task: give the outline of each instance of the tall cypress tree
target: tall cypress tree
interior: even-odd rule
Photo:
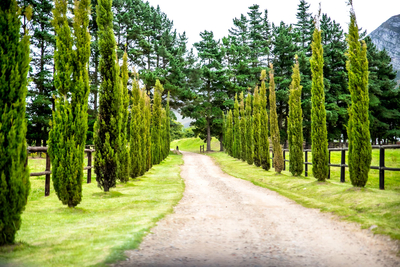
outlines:
[[[168,92],[166,108],[165,107],[166,113],[166,120],[164,142],[165,143],[164,150],[164,159],[168,157],[170,150],[170,109],[169,105],[170,99],[170,93]]]
[[[352,6],[352,1],[350,0],[351,9],[350,16],[349,33],[347,37],[348,47],[348,57],[347,66],[349,81],[349,90],[351,94],[352,103],[349,109],[348,135],[349,139],[349,164],[350,178],[353,186],[360,187],[364,187],[368,180],[368,174],[370,169],[372,148],[371,148],[368,112],[369,106],[368,81],[368,71],[367,48],[365,42],[360,43],[359,38],[359,31],[354,10]]]
[[[152,118],[151,136],[152,144],[152,166],[160,163],[162,159],[161,151],[162,144],[161,140],[162,136],[161,126],[162,122],[162,115],[161,96],[164,89],[159,80],[157,80],[154,90],[154,95],[153,104],[152,111],[153,109]]]
[[[303,118],[301,106],[301,95],[302,87],[300,84],[300,73],[299,64],[297,60],[297,54],[296,57],[296,63],[293,68],[292,81],[290,88],[289,105],[288,129],[289,151],[290,158],[289,163],[289,171],[295,176],[300,176],[303,171],[303,123],[302,125]]]
[[[246,99],[246,144],[247,148],[246,149],[246,158],[247,162],[249,165],[253,165],[254,160],[253,143],[253,129],[252,108],[252,100],[251,95],[249,92]]]
[[[229,155],[232,156],[233,156],[233,144],[234,140],[233,129],[233,121],[232,110],[229,110],[228,113],[227,118],[226,143],[226,149]]]
[[[128,108],[129,104],[128,83],[129,76],[128,71],[128,63],[127,61],[128,59],[126,51],[123,56],[123,64],[121,70],[121,79],[122,87],[121,85],[122,90],[121,95],[121,107],[120,111],[121,121],[121,127],[120,138],[121,144],[119,156],[120,160],[120,164],[119,179],[122,182],[127,182],[129,179],[129,174],[130,156],[128,142],[129,142],[128,131],[127,126],[128,128],[128,121],[129,113]]]
[[[278,118],[276,110],[276,99],[275,88],[274,73],[273,64],[270,64],[269,78],[270,78],[269,88],[270,92],[270,117],[271,123],[270,121],[271,140],[273,144],[273,153],[274,155],[273,162],[275,170],[279,175],[283,169],[283,158],[282,149],[280,143],[280,136],[278,122]]]
[[[151,109],[150,98],[143,91],[143,95],[145,98],[145,114],[146,130],[145,128],[146,135],[145,133],[146,139],[146,151],[147,149],[146,156],[145,164],[146,166],[146,171],[148,171],[152,166],[152,146],[151,127]]]
[[[119,158],[118,154],[120,146],[120,125],[121,91],[119,79],[119,65],[117,60],[115,48],[116,44],[113,29],[113,14],[111,8],[112,0],[98,0],[97,11],[97,23],[99,28],[98,37],[99,35],[100,68],[101,80],[100,91],[99,112],[95,127],[95,144],[96,148],[95,159],[95,170],[98,186],[108,192],[110,188],[115,187],[118,176],[119,164]]]
[[[260,156],[261,164],[262,168],[268,171],[270,168],[269,143],[268,136],[268,114],[266,109],[267,105],[266,87],[265,83],[266,77],[266,70],[262,70],[260,80],[261,78],[260,97],[260,110],[259,115],[260,113]]]
[[[60,97],[55,100],[55,109],[53,116],[52,128],[50,132],[49,145],[49,153],[51,157],[52,167],[52,177],[54,188],[58,197],[64,205],[68,205],[68,207],[74,207],[80,203],[82,196],[82,190],[84,151],[88,126],[87,125],[87,118],[88,98],[90,89],[89,82],[88,68],[90,53],[90,36],[88,30],[90,8],[90,4],[89,0],[83,0],[75,3],[74,10],[73,28],[74,38],[71,34],[71,30],[68,24],[67,13],[67,0],[56,0],[55,4],[53,25],[57,34],[56,46],[56,50],[54,54],[55,70],[54,83]]]
[[[140,129],[139,127],[140,133],[140,139],[141,143],[140,148],[140,163],[141,167],[140,168],[140,175],[142,175],[148,170],[147,165],[147,156],[148,158],[147,143],[149,139],[150,141],[150,136],[148,135],[147,124],[148,118],[146,117],[151,115],[147,113],[146,101],[146,97],[147,97],[144,90],[141,90],[140,98],[139,103],[140,108],[138,109],[141,111],[140,122]]]
[[[233,118],[234,124],[234,135],[233,152],[233,156],[238,159],[240,159],[241,147],[241,141],[240,128],[239,109],[239,103],[237,98],[237,94],[235,95],[234,110],[234,120]]]
[[[142,157],[142,149],[143,141],[140,129],[143,122],[143,113],[140,109],[140,101],[142,97],[142,93],[139,86],[139,82],[137,79],[137,74],[135,73],[135,77],[132,86],[132,103],[131,107],[130,140],[130,176],[133,178],[137,177],[141,174],[144,173],[142,169],[143,168]]]
[[[253,157],[255,166],[260,167],[261,165],[261,140],[260,142],[261,134],[261,122],[260,115],[261,117],[260,101],[260,97],[258,91],[258,87],[256,87],[254,91],[253,110],[253,127],[254,151],[254,155]]]
[[[321,31],[317,25],[314,31],[312,45],[312,56],[310,60],[312,73],[312,85],[311,94],[312,92],[311,101],[312,103],[311,122],[312,151],[313,175],[319,181],[324,181],[328,177],[329,169],[328,162],[329,158],[326,121],[325,99],[323,75],[323,66],[324,62],[323,55],[323,49],[321,41]]]
[[[247,153],[246,152],[247,148],[246,137],[246,114],[244,100],[244,95],[242,91],[239,97],[240,101],[240,131],[241,141],[240,158],[242,161],[246,161],[246,157]]]
[[[26,132],[25,108],[26,104],[25,100],[27,93],[27,76],[29,68],[29,37],[26,31],[21,39],[20,33],[20,10],[15,0],[5,0],[0,3],[0,27],[2,30],[0,40],[0,112],[1,116],[0,131],[0,241],[0,246],[14,242],[16,232],[20,229],[21,223],[21,214],[25,207],[30,189],[29,175],[29,171],[26,165],[27,153],[26,142],[25,138]]]

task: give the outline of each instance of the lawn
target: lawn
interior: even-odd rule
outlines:
[[[0,265],[7,264],[19,266],[101,266],[124,258],[124,250],[137,248],[142,239],[159,220],[173,211],[173,207],[181,199],[184,189],[184,183],[180,176],[180,166],[183,162],[182,156],[172,154],[159,165],[154,166],[150,171],[143,176],[124,184],[119,184],[109,193],[102,192],[95,181],[95,175],[92,174],[92,184],[83,184],[83,201],[75,208],[69,208],[61,204],[51,186],[50,197],[44,197],[44,177],[31,177],[31,191],[26,209],[22,217],[23,221],[21,229],[17,234],[17,245],[0,247]],[[29,159],[30,172],[45,171],[45,159]]]
[[[181,139],[172,141],[170,147],[175,150],[177,146],[179,146],[179,150],[182,151],[186,151],[191,152],[200,153],[200,146],[205,145],[205,151],[207,148],[206,142],[205,144],[204,141],[199,138],[184,138],[186,139]],[[212,138],[211,143],[211,150],[215,151],[219,151],[220,149],[220,143],[216,138]]]
[[[250,181],[255,185],[271,189],[301,204],[306,207],[319,209],[326,212],[332,212],[343,219],[361,224],[362,228],[368,228],[374,225],[379,226],[373,230],[375,233],[388,235],[395,239],[400,240],[400,192],[397,190],[380,190],[375,186],[374,178],[367,188],[360,189],[352,187],[350,183],[339,183],[339,177],[331,179],[324,183],[320,183],[311,177],[293,177],[289,172],[285,171],[279,176],[273,170],[267,171],[233,158],[222,152],[209,154],[221,167],[223,171],[235,177]]]

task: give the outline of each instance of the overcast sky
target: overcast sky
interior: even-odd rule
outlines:
[[[296,23],[297,6],[301,0],[203,0],[199,1],[189,0],[148,0],[150,4],[155,7],[159,5],[162,11],[167,14],[168,18],[174,21],[174,25],[178,32],[182,33],[185,31],[188,38],[188,44],[190,45],[201,40],[199,33],[205,30],[212,31],[217,40],[228,35],[228,30],[233,26],[232,19],[248,12],[248,8],[254,4],[258,4],[261,10],[268,9],[269,21],[278,24],[282,21],[286,23]],[[356,14],[358,25],[370,33],[388,19],[392,16],[400,14],[400,0],[352,0]],[[346,33],[348,31],[349,13],[350,8],[346,4],[347,0],[310,0],[306,2],[311,4],[310,10],[315,14],[317,13],[319,4],[321,1],[322,13],[327,13],[332,19],[341,24]]]

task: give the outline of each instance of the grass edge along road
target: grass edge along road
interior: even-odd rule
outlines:
[[[288,171],[283,171],[281,175],[277,175],[273,170],[267,171],[233,158],[223,152],[208,154],[221,168],[226,173],[237,178],[249,181],[256,185],[275,191],[284,196],[289,198],[306,207],[311,208],[317,208],[324,212],[331,212],[343,219],[349,221],[359,223],[363,229],[376,225],[377,227],[372,230],[375,234],[384,234],[389,236],[394,239],[400,240],[400,194],[394,191],[388,190],[383,191],[378,189],[364,188],[353,188],[350,184],[331,181],[320,183],[313,177],[293,177]]]
[[[118,183],[116,188],[111,189],[109,193],[105,193],[98,187],[95,180],[90,184],[83,183],[83,200],[77,208],[72,209],[62,205],[52,187],[50,197],[39,196],[35,193],[28,201],[27,207],[22,216],[22,226],[17,235],[16,245],[0,247],[0,265],[21,266],[104,266],[108,263],[112,263],[125,258],[124,250],[137,248],[144,237],[156,223],[166,215],[173,212],[173,208],[182,198],[185,185],[183,180],[180,176],[180,167],[183,163],[182,156],[170,154],[161,164],[155,166],[144,175],[125,184]],[[35,191],[37,186],[44,187],[44,178],[37,177],[43,181],[33,181],[31,191]]]
[[[185,138],[183,139],[175,140],[171,142],[170,147],[172,149],[176,149],[176,146],[179,146],[179,150],[181,151],[185,151],[189,152],[198,153],[200,152],[200,146],[204,145],[206,151],[207,147],[207,146],[205,142],[199,138]],[[216,151],[220,151],[220,143],[214,136],[211,141],[211,150]]]

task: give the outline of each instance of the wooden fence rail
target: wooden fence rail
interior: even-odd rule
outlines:
[[[328,148],[329,152],[329,169],[328,180],[331,176],[330,167],[340,167],[340,182],[345,183],[345,171],[348,166],[346,163],[346,152],[349,149],[346,147],[343,148]],[[400,171],[400,168],[386,167],[385,164],[385,149],[400,149],[400,145],[373,145],[371,149],[379,149],[380,153],[379,154],[379,166],[370,166],[370,169],[374,169],[379,170],[379,188],[384,191],[385,188],[385,171]],[[331,151],[341,151],[341,164],[331,164]],[[305,168],[304,173],[307,178],[308,175],[308,165],[312,165],[312,163],[308,161],[308,152],[311,152],[311,149],[304,149],[305,157],[304,156],[305,162],[304,161]],[[286,168],[286,162],[290,162],[286,158],[286,153],[290,149],[283,149],[284,167],[284,171]],[[272,151],[272,155],[271,160],[274,156]]]
[[[200,153],[205,153],[205,145],[200,145]]]
[[[49,196],[50,194],[50,179],[51,169],[50,158],[47,152],[48,148],[49,147],[27,147],[28,153],[42,152],[46,153],[46,168],[44,172],[42,172],[30,173],[30,176],[41,176],[45,175],[45,196]],[[84,152],[87,153],[88,159],[88,165],[82,169],[87,170],[87,184],[91,183],[92,165],[92,153],[96,151],[93,149],[85,149]],[[27,156],[27,160],[26,165],[28,162],[28,158]]]

